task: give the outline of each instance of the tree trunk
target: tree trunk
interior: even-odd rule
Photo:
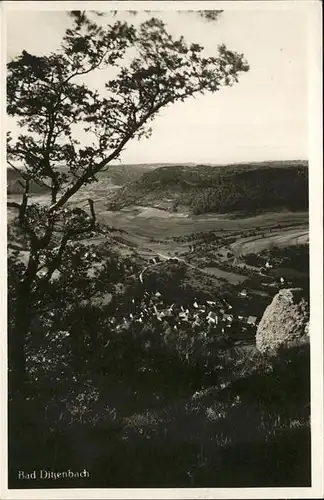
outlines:
[[[27,337],[30,325],[30,313],[28,299],[22,296],[18,300],[17,306],[15,311],[14,326],[9,329],[8,348],[9,374],[9,391],[11,396],[15,395],[17,392],[21,392],[25,384],[27,372],[26,369],[26,356],[25,349]]]
[[[26,345],[28,333],[31,325],[32,285],[36,277],[38,265],[38,257],[37,253],[31,252],[27,268],[23,279],[17,291],[17,300],[11,323],[11,327],[8,330],[8,361],[9,375],[8,380],[9,384],[9,394],[12,396],[23,391],[27,381],[26,358]]]

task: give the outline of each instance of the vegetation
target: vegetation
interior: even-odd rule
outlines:
[[[203,165],[194,166],[161,167],[145,174],[137,181],[124,187],[112,201],[109,206],[115,209],[131,204],[159,205],[164,199],[173,200],[173,207],[175,202],[180,205],[189,207],[193,214],[212,212],[224,213],[234,211],[250,212],[267,211],[285,208],[292,210],[308,210],[308,171],[306,162],[272,162],[268,164],[253,164],[231,165],[215,167]]]
[[[163,347],[162,336],[150,335],[151,329],[139,335],[133,331],[124,332],[121,339],[114,335],[109,336],[114,348],[93,352],[92,364],[84,363],[74,376],[67,371],[70,361],[65,357],[64,339],[53,341],[50,356],[57,368],[42,374],[42,384],[30,393],[30,400],[11,405],[11,437],[10,485],[17,488],[16,469],[27,465],[32,469],[45,467],[54,470],[87,468],[91,473],[90,480],[73,482],[73,486],[114,487],[219,487],[310,486],[309,378],[309,353],[306,347],[280,354],[275,360],[271,361],[250,350],[220,350],[205,342],[200,344],[202,356],[211,361],[207,366],[186,363],[183,348],[187,344],[184,333],[183,340],[177,338],[178,348],[169,339],[167,351]],[[62,478],[50,487],[68,487],[72,484]],[[54,377],[61,372],[65,383]],[[19,412],[24,412],[24,419],[18,418]],[[44,480],[35,484],[44,488]]]
[[[276,267],[291,268],[309,274],[309,245],[295,245],[292,247],[280,247],[274,246],[258,254],[248,254],[244,255],[244,259],[248,264],[259,267],[263,266],[267,260],[271,262],[271,265]]]
[[[181,298],[185,301],[192,302],[192,300],[198,293],[201,299],[209,300],[213,300],[215,293],[219,294],[220,287],[223,293],[227,287],[224,280],[213,279],[212,277],[194,268],[190,268],[185,264],[181,262],[171,263],[167,262],[155,268],[150,269],[144,274],[145,280],[145,285],[152,290],[162,290],[170,298],[181,302]]]

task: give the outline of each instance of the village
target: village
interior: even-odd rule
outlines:
[[[167,298],[159,291],[151,293],[145,290],[143,296],[139,298],[132,298],[127,308],[128,312],[119,314],[117,309],[115,314],[109,319],[109,323],[119,331],[134,328],[138,329],[146,323],[159,324],[165,330],[170,329],[174,331],[190,330],[204,335],[218,335],[233,341],[246,341],[248,344],[254,341],[258,320],[257,316],[250,315],[246,316],[239,310],[235,312],[232,306],[225,299],[219,298],[212,300],[201,301],[196,298],[191,302],[187,302],[183,305],[174,303],[170,304]],[[239,295],[240,300],[243,301],[247,298],[247,291],[243,289]]]
[[[188,331],[205,336],[219,336],[219,338],[227,339],[230,343],[254,344],[257,327],[265,309],[279,289],[291,284],[281,276],[276,278],[268,273],[277,265],[271,259],[267,258],[255,269],[253,281],[248,279],[246,283],[230,288],[230,292],[225,293],[225,289],[215,290],[215,295],[208,298],[197,292],[196,296],[188,295],[182,299],[171,298],[163,286],[152,287],[145,279],[147,271],[152,268],[158,269],[165,263],[170,263],[171,267],[181,262],[190,268],[197,268],[180,257],[157,254],[147,259],[145,266],[140,271],[137,265],[127,265],[123,272],[129,275],[136,275],[135,266],[138,270],[138,279],[140,283],[140,292],[129,299],[127,304],[115,305],[108,323],[117,331],[133,329],[138,332],[146,328],[177,332]]]

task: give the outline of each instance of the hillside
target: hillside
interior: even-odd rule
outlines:
[[[308,206],[308,170],[306,161],[296,161],[292,162],[270,162],[213,166],[206,165],[161,167],[149,172],[144,173],[140,179],[125,186],[117,194],[109,206],[113,211],[128,205],[151,205],[169,210],[176,211],[178,205],[188,207],[193,214],[198,214],[210,212],[247,211],[258,211],[285,208],[292,210],[306,210]]]
[[[195,268],[187,265],[181,262],[174,261],[174,262],[167,261],[161,263],[161,265],[149,268],[144,274],[143,278],[146,288],[150,290],[164,291],[162,293],[172,301],[181,302],[191,301],[198,296],[203,300],[214,300],[216,291],[221,289],[223,294],[231,288],[228,284],[225,279],[213,277]]]

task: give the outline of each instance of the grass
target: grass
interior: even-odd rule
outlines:
[[[224,271],[224,270],[214,267],[207,267],[203,269],[208,273],[218,278],[219,279],[223,279],[231,284],[235,285],[240,284],[246,281],[247,277],[233,272]]]
[[[72,482],[74,487],[247,487],[310,486],[310,450],[309,413],[305,405],[309,400],[307,352],[291,353],[292,367],[286,364],[287,357],[272,363],[265,359],[252,348],[236,352],[228,350],[223,360],[224,375],[197,390],[190,389],[185,380],[179,377],[179,369],[175,373],[175,380],[169,377],[166,384],[150,372],[134,380],[134,374],[121,374],[117,388],[115,380],[103,379],[101,384],[78,380],[67,402],[61,388],[62,398],[58,398],[59,392],[54,389],[53,406],[55,413],[42,405],[42,396],[35,390],[35,398],[16,410],[16,414],[24,414],[24,428],[11,430],[19,433],[15,441],[22,448],[16,449],[16,462],[10,466],[10,487],[18,487],[13,474],[17,465],[26,469],[26,459],[29,469],[46,468],[59,470],[87,468],[92,476],[89,481]],[[32,487],[73,487],[69,481],[42,482]],[[161,395],[158,401],[153,393]],[[72,387],[65,386],[65,390],[71,391]]]

